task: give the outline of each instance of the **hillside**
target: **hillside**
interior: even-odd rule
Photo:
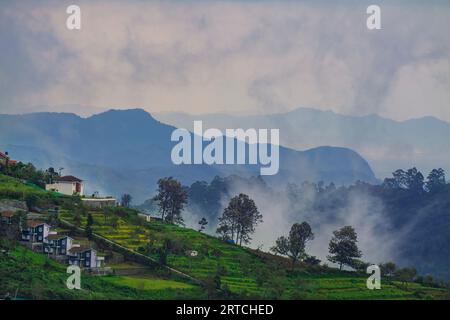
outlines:
[[[366,285],[367,276],[363,273],[340,271],[321,265],[298,264],[294,266],[286,259],[224,242],[218,239],[194,230],[156,221],[146,222],[138,217],[135,210],[118,207],[99,210],[86,210],[81,208],[76,197],[59,198],[40,189],[37,195],[41,206],[45,209],[57,205],[61,207],[58,219],[59,228],[64,228],[74,237],[80,234],[71,226],[78,225],[82,228],[86,225],[88,212],[92,215],[94,223],[92,227],[94,234],[158,262],[162,266],[166,265],[194,277],[202,283],[201,288],[180,278],[171,276],[154,268],[149,268],[145,276],[111,276],[97,277],[83,276],[83,291],[69,292],[62,283],[66,276],[65,267],[48,259],[42,254],[35,253],[7,241],[2,237],[1,244],[9,253],[0,255],[0,277],[2,294],[14,292],[18,288],[18,296],[26,298],[89,299],[161,299],[200,298],[211,297],[213,292],[224,298],[328,299],[439,299],[446,298],[448,293],[445,289],[409,282],[400,282],[394,279],[385,279],[381,290],[367,290]],[[24,197],[16,191],[36,192],[12,178],[0,176],[1,185],[11,193],[1,192],[0,198],[11,198]],[[100,250],[102,243],[96,243]],[[114,266],[119,270],[121,266]]]
[[[87,118],[82,118],[74,114],[60,113],[38,113],[22,115],[0,115],[0,149],[9,151],[14,159],[33,162],[37,167],[63,167],[74,175],[90,180],[88,192],[98,191],[118,196],[124,192],[132,194],[137,202],[143,202],[153,191],[150,186],[155,185],[157,179],[163,176],[173,176],[188,185],[198,180],[211,180],[215,175],[223,176],[234,174],[247,176],[259,175],[259,165],[237,165],[229,166],[211,165],[190,165],[176,166],[171,163],[171,150],[175,143],[171,141],[170,136],[175,127],[158,122],[148,113],[140,109],[130,110],[112,110]],[[377,182],[369,164],[357,153],[347,148],[327,147],[317,147],[310,150],[301,151],[280,147],[280,172],[275,176],[266,177],[271,183],[303,180],[333,182],[340,184],[348,184],[356,181]],[[252,128],[244,124],[243,129]]]

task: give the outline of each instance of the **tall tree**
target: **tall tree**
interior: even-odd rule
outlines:
[[[433,169],[429,174],[427,178],[426,187],[426,189],[430,192],[436,192],[442,190],[443,186],[444,188],[446,184],[445,175],[445,171],[441,168],[437,169]]]
[[[124,207],[128,207],[126,208],[130,207],[132,199],[132,196],[129,194],[123,194],[121,197],[121,205]]]
[[[223,238],[232,239],[238,244],[247,243],[251,240],[250,235],[253,234],[258,223],[262,222],[262,216],[259,212],[253,200],[249,198],[249,196],[242,193],[232,198],[219,219],[219,225],[217,231]]]
[[[329,253],[332,255],[326,256],[328,260],[334,263],[338,263],[340,267],[341,271],[344,264],[352,267],[355,265],[356,259],[362,256],[361,252],[358,248],[357,243],[357,234],[352,226],[345,226],[340,229],[333,232],[333,237],[329,244]]]
[[[417,168],[413,167],[415,168],[408,169],[407,174],[406,172],[407,189],[417,193],[422,193],[424,190],[424,177],[421,172],[417,170]]]
[[[158,193],[153,199],[158,205],[159,209],[162,219],[170,223],[183,223],[183,219],[181,213],[187,203],[188,197],[186,189],[182,186],[180,182],[171,177],[167,177],[158,180]]]
[[[306,243],[314,239],[314,235],[310,226],[307,222],[293,224],[290,230],[288,238],[284,237],[285,236],[280,237],[276,240],[276,244],[271,250],[276,253],[290,257],[294,266],[296,261],[302,259],[306,256],[305,249]]]

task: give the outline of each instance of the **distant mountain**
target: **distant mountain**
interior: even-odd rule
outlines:
[[[86,180],[88,192],[96,191],[118,195],[125,192],[133,194],[136,202],[146,200],[154,190],[158,178],[165,176],[174,176],[186,184],[199,180],[211,180],[214,176],[235,174],[251,176],[259,174],[259,166],[251,165],[228,165],[224,166],[188,165],[177,166],[172,164],[170,156],[172,147],[176,143],[170,141],[170,136],[175,127],[158,122],[148,113],[140,109],[112,110],[86,118],[82,118],[74,114],[66,113],[37,113],[21,115],[0,115],[0,148],[9,151],[14,159],[32,162],[41,167],[64,167],[63,173],[76,175]],[[305,180],[331,182],[339,184],[348,184],[360,180],[373,183],[377,181],[368,163],[355,152],[346,148],[320,147],[305,151],[298,151],[280,147],[280,171],[276,176],[264,177],[267,181],[284,183],[289,181],[300,182]]]
[[[329,111],[323,111],[307,108],[299,108],[291,112],[265,115],[243,116],[233,116],[222,114],[192,115],[181,113],[167,113],[155,114],[156,118],[166,123],[180,127],[190,128],[194,120],[203,120],[204,127],[227,128],[243,127],[264,128],[280,128],[280,143],[285,146],[299,150],[311,148],[324,145],[339,146],[353,149],[367,159],[378,177],[383,179],[396,169],[416,166],[425,173],[436,167],[441,167],[450,173],[450,124],[432,117],[427,117],[399,122],[373,115],[359,117],[342,115]]]

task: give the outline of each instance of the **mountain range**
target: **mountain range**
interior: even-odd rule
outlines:
[[[350,116],[308,108],[299,108],[289,112],[260,115],[237,116],[222,114],[214,114],[192,115],[184,113],[161,113],[155,114],[156,118],[164,122],[178,127],[191,128],[193,120],[203,120],[204,126],[222,129],[244,126],[248,128],[280,128],[280,143],[286,147],[302,150],[324,145],[337,146],[353,149],[360,154],[369,162],[377,177],[381,179],[388,176],[397,169],[404,168],[416,167],[426,174],[434,168],[441,167],[450,173],[450,123],[431,117],[426,117],[404,121],[396,121],[375,115],[361,116]]]
[[[118,196],[123,193],[130,193],[137,202],[145,200],[154,192],[159,177],[172,176],[187,184],[200,180],[210,181],[215,175],[224,176],[234,174],[245,176],[259,175],[259,165],[174,165],[170,158],[172,147],[176,144],[169,139],[175,127],[161,122],[142,109],[130,109],[128,110],[111,110],[86,118],[70,113],[35,113],[20,115],[0,115],[0,150],[8,151],[13,159],[32,162],[42,168],[53,167],[57,169],[63,168],[63,174],[72,174],[86,180],[87,192],[97,191]],[[302,151],[280,146],[280,170],[276,176],[265,176],[264,179],[272,183],[315,181],[333,182],[337,184],[349,184],[358,180],[374,183],[378,182],[368,163],[356,152],[348,148],[324,146]],[[242,124],[244,130],[252,124]]]

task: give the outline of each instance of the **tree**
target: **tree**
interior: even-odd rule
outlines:
[[[158,180],[158,194],[152,199],[158,204],[159,210],[161,214],[162,219],[170,223],[183,223],[181,213],[187,203],[188,198],[186,189],[181,185],[181,183],[171,177],[167,177]]]
[[[444,188],[446,184],[445,175],[445,171],[441,168],[437,169],[433,169],[429,174],[427,178],[426,187],[428,191],[433,193],[442,190],[443,186]]]
[[[290,230],[288,238],[283,237],[285,236],[279,237],[276,241],[276,245],[271,249],[273,252],[288,256],[292,260],[292,264],[295,265],[295,262],[302,259],[306,257],[305,248],[307,242],[314,239],[314,235],[309,224],[306,222],[302,222],[301,224],[297,223],[293,224]]]
[[[251,240],[250,235],[254,233],[255,229],[259,222],[262,222],[262,216],[259,212],[253,200],[249,198],[249,196],[242,193],[232,198],[219,219],[219,225],[217,231],[217,233],[221,234],[224,239],[229,239],[233,240],[238,244],[247,243]]]
[[[345,226],[340,229],[333,232],[333,237],[329,244],[329,253],[332,255],[326,256],[328,260],[334,263],[338,263],[340,267],[340,270],[342,270],[343,265],[353,267],[355,263],[355,259],[360,258],[362,255],[360,251],[357,246],[357,234],[352,226]]]
[[[200,225],[199,232],[202,232],[205,228],[208,223],[208,222],[204,216],[198,223]]]
[[[395,272],[395,276],[397,279],[405,284],[408,282],[413,282],[415,278],[417,275],[417,271],[415,268],[411,267],[407,267],[405,268],[399,269]]]
[[[121,204],[124,208],[125,207],[129,208],[132,200],[132,196],[129,194],[123,194],[121,197]]]
[[[415,167],[408,170],[406,174],[406,181],[407,189],[417,193],[422,193],[424,190],[424,177],[420,171],[418,171]]]
[[[395,275],[397,267],[395,263],[393,262],[386,262],[388,263],[381,264],[379,265],[382,277],[383,276],[388,277],[392,277]]]
[[[87,217],[86,226],[85,230],[87,238],[90,240],[92,239],[92,234],[93,234],[92,230],[92,226],[94,222],[93,217],[91,213],[89,213]]]
[[[75,226],[79,227],[81,224],[81,213],[77,210],[75,211],[74,212],[74,216],[73,221]]]
[[[409,190],[414,192],[419,193],[423,192],[424,182],[424,178],[421,172],[417,170],[418,169],[414,167],[406,171],[399,169],[392,173],[393,178],[386,178],[383,183],[383,187],[389,189],[402,189]]]

